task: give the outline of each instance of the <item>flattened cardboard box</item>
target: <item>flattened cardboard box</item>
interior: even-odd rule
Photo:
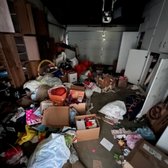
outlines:
[[[86,129],[82,130],[78,130],[76,131],[77,139],[78,143],[80,141],[84,141],[97,139],[99,138],[100,130],[100,125],[97,119],[96,120],[98,127],[94,128]],[[83,119],[87,117],[95,117],[96,119],[96,114],[92,114],[90,115],[86,115],[76,116],[75,119],[76,121],[82,119]]]
[[[44,111],[43,115],[42,124],[47,126],[50,127],[56,128],[60,128],[64,126],[69,126],[69,106],[51,106],[49,107],[45,110]]]

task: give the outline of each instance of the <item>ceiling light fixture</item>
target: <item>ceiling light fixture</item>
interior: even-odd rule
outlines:
[[[111,9],[107,9],[109,10],[105,9],[105,4],[107,0],[103,0],[102,13],[103,13],[102,20],[103,23],[110,23],[112,20],[112,16],[114,5],[114,3],[118,0],[111,0]]]
[[[104,14],[102,18],[102,22],[105,23],[110,23],[112,19],[111,14],[110,12],[104,12]]]

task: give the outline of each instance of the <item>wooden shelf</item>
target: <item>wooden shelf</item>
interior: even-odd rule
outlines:
[[[25,46],[25,44],[16,44],[16,46]]]
[[[25,52],[21,52],[23,53],[17,53],[20,55],[26,54],[27,56],[27,53]]]
[[[16,16],[16,13],[10,13],[11,16]]]
[[[21,61],[20,60],[16,45],[14,35],[12,34],[0,34],[0,40],[2,47],[0,49],[2,54],[0,54],[1,58],[2,61],[3,59],[3,64],[4,64],[9,75],[9,80],[10,80],[13,87],[17,88],[21,86],[22,86],[26,79],[25,80],[25,75],[22,69]]]
[[[0,65],[0,70],[4,70],[6,68],[2,65]]]

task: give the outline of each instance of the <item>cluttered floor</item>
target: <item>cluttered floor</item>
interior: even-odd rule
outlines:
[[[124,148],[127,149],[127,147],[120,147],[125,145],[123,144],[119,146],[117,138],[114,137],[114,134],[112,134],[112,130],[121,130],[117,132],[119,133],[121,140],[124,136],[128,135],[124,133],[124,129],[134,131],[145,126],[147,126],[147,123],[143,121],[142,122],[138,122],[130,121],[126,118],[120,122],[114,123],[110,123],[106,122],[109,120],[103,120],[102,116],[99,112],[99,111],[102,107],[110,102],[113,102],[117,100],[126,101],[126,98],[130,95],[135,95],[135,91],[133,91],[130,89],[121,89],[114,93],[111,93],[113,92],[99,94],[97,93],[93,94],[92,99],[93,104],[94,108],[91,111],[91,113],[96,113],[99,117],[100,126],[101,130],[100,131],[100,135],[99,139],[81,142],[79,142],[74,145],[79,157],[82,164],[81,167],[94,168],[109,168],[113,167],[117,168],[122,167],[120,160],[120,158],[122,162],[125,159],[122,157]],[[107,139],[112,144],[109,144],[104,141],[105,149],[100,143],[103,139],[105,140]],[[79,165],[80,168],[79,163],[75,163]]]
[[[153,132],[146,117],[137,120],[136,117],[142,106],[145,99],[144,94],[137,87],[130,85],[125,85],[125,80],[123,87],[118,87],[110,77],[105,76],[111,87],[101,88],[102,80],[95,82],[87,81],[83,82],[85,86],[72,85],[64,82],[64,86],[58,77],[44,76],[37,80],[27,82],[24,86],[23,96],[15,102],[13,100],[1,102],[1,116],[5,116],[1,122],[0,127],[1,134],[0,137],[0,167],[23,167],[35,168],[46,167],[67,168],[71,167],[76,168],[84,167],[89,168],[117,168],[121,167],[128,168],[133,168],[131,164],[135,164],[129,157],[130,153],[135,150],[135,146],[140,142],[145,142],[152,145],[156,143],[157,137]],[[153,161],[156,166],[164,163]],[[57,103],[56,107],[52,102]],[[126,79],[122,76],[122,80]],[[95,84],[99,82],[100,85]],[[15,91],[15,98],[17,96]],[[167,163],[165,162],[163,168]]]

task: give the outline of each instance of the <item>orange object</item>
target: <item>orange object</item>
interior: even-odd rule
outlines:
[[[70,89],[70,93],[73,99],[76,99],[80,102],[82,102],[83,99],[85,94],[84,89],[84,87],[80,86],[78,86],[72,85]]]
[[[67,89],[63,86],[58,86],[60,87],[54,87],[48,90],[48,94],[51,101],[54,101],[52,102],[56,103],[56,105],[63,105],[66,98],[67,93]]]

